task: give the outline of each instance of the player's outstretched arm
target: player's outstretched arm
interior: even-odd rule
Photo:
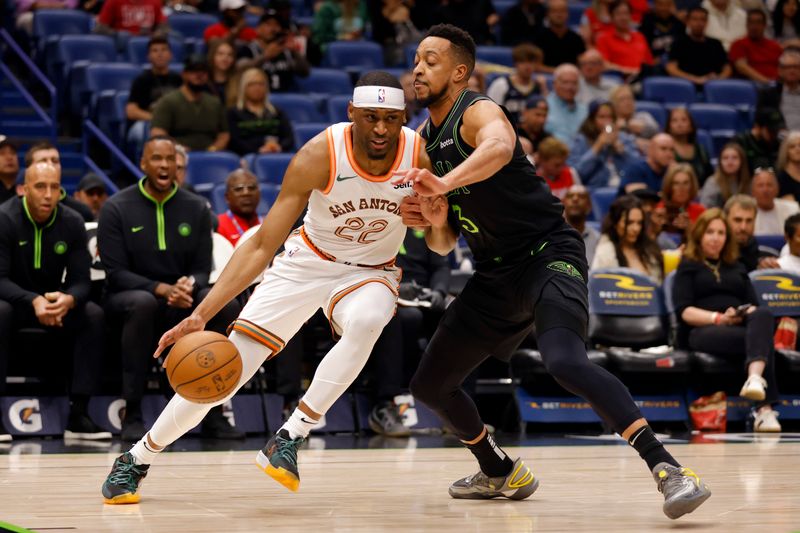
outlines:
[[[304,146],[292,160],[283,179],[280,194],[255,235],[236,250],[208,295],[197,307],[192,314],[162,336],[154,357],[158,357],[163,350],[186,334],[204,329],[205,325],[222,307],[239,294],[269,265],[279,247],[285,240],[294,223],[307,205],[310,194],[315,189],[324,189],[329,179],[329,164],[326,134],[323,132]]]

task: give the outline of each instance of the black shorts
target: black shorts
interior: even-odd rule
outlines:
[[[494,268],[476,271],[463,290],[446,311],[441,324],[460,335],[473,339],[476,345],[485,348],[487,353],[507,361],[513,352],[530,333],[535,325],[538,333],[557,327],[567,327],[586,339],[588,319],[588,268],[583,240],[575,230],[566,225],[549,234],[541,251],[514,262],[500,263]],[[530,250],[538,250],[542,243],[536,243]]]

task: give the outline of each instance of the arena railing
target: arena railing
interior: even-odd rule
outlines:
[[[142,176],[143,172],[133,164],[127,156],[100,130],[98,126],[88,119],[83,122],[83,138],[82,147],[84,159],[89,167],[93,169],[98,168],[90,156],[90,148],[93,142],[98,142],[108,153],[111,159],[111,168],[113,173],[124,171],[130,174],[126,180],[117,180],[117,183],[122,182],[132,183]],[[117,191],[116,184],[111,191]]]

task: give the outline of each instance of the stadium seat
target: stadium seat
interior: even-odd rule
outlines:
[[[713,143],[713,139],[709,132],[703,129],[698,129],[696,133],[696,139],[699,144],[705,149],[710,159],[714,159],[718,156]]]
[[[144,65],[149,63],[147,56],[148,54],[148,44],[151,38],[147,36],[134,36],[129,39],[127,45],[127,59],[132,63],[139,65]],[[177,63],[183,63],[185,55],[185,45],[183,39],[177,36],[173,35],[169,37],[169,44],[172,55],[172,62]]]
[[[88,104],[89,117],[104,121],[106,117],[99,116],[96,112],[99,106],[99,101],[105,99],[112,101],[117,93],[121,91],[129,91],[134,79],[141,74],[141,68],[127,63],[99,63],[90,65],[86,70],[85,77],[85,84],[86,93],[80,97],[83,104]]]
[[[774,235],[759,235],[755,236],[756,241],[759,246],[766,246],[774,249],[780,251],[786,243],[785,235],[781,234],[776,234]]]
[[[327,121],[318,123],[313,123],[295,124],[293,127],[294,131],[295,147],[298,150],[311,139],[321,132],[325,130],[328,125]]]
[[[658,102],[647,101],[641,100],[643,101],[636,101],[635,106],[636,112],[647,112],[652,116],[662,129],[666,127],[668,116],[667,111],[662,104]]]
[[[185,38],[190,38],[202,40],[205,29],[210,26],[218,22],[217,18],[211,15],[204,14],[176,13],[168,16],[168,24],[171,30],[181,35]]]
[[[656,76],[644,79],[643,84],[643,100],[655,101],[664,104],[682,104],[687,106],[695,102],[696,98],[696,93],[694,85],[687,80],[677,78]]]
[[[600,222],[601,224],[611,204],[617,196],[618,191],[618,187],[603,187],[590,190],[594,219]]]
[[[755,86],[753,82],[746,80],[732,79],[730,80],[712,80],[707,82],[704,87],[704,93],[706,101],[710,103],[730,105],[738,107],[743,106],[749,108],[753,108],[757,105],[758,94]]]
[[[348,67],[361,69],[366,68],[380,69],[384,67],[382,47],[377,43],[366,41],[335,41],[328,44],[323,60],[323,66],[332,68],[343,69],[347,69]]]
[[[332,97],[327,100],[327,107],[328,119],[333,123],[343,122],[349,120],[347,113],[348,105],[352,96],[338,95]]]
[[[241,166],[240,159],[236,154],[229,152],[191,152],[187,167],[186,182],[194,186],[196,191],[202,193],[207,193],[211,191],[216,184],[224,183],[229,174]]]
[[[788,271],[776,269],[768,269],[766,270],[757,270],[750,273],[750,278],[761,305],[766,306],[776,318],[788,317],[800,319],[800,301],[796,296],[800,286],[800,276]],[[777,351],[777,364],[784,364],[791,373],[800,372],[800,351],[783,349]]]
[[[414,65],[414,59],[419,43],[410,43],[405,45],[404,49],[404,53],[406,60],[407,67],[411,69]]]
[[[65,102],[69,105],[70,114],[77,115],[82,111],[82,104],[81,99],[86,88],[85,72],[88,66],[95,63],[107,63],[116,61],[117,55],[115,43],[111,37],[98,35],[66,35],[59,40],[57,46],[58,54],[54,72],[50,73],[51,79],[57,87],[67,87]]]
[[[274,202],[277,195],[276,185],[272,184],[268,184],[260,183],[259,188],[261,195],[260,201],[257,208],[257,213],[261,216],[265,216]],[[220,183],[215,185],[211,193],[211,202],[212,208],[216,214],[225,213],[228,208],[225,199],[225,195],[226,187],[225,183]]]
[[[497,14],[499,16],[502,18],[508,10],[512,7],[517,4],[517,0],[493,0],[493,4]]]
[[[511,51],[511,47],[499,46],[476,46],[476,61],[481,62],[490,63],[504,66],[513,67],[513,63]]]
[[[693,118],[697,128],[713,131],[722,130],[734,130],[738,129],[740,124],[738,112],[732,106],[719,104],[701,103],[696,103],[689,106],[689,111]]]
[[[111,96],[99,98],[95,110],[95,118],[97,126],[105,133],[114,144],[121,147],[125,147],[125,138],[127,123],[127,116],[125,110],[129,97],[129,90],[125,90],[114,92]]]
[[[714,147],[714,154],[720,154],[725,145],[730,142],[732,138],[736,135],[737,131],[735,130],[714,130],[708,133],[711,134]]]
[[[269,98],[271,103],[282,110],[295,123],[323,122],[324,119],[318,109],[316,102],[307,95],[294,93],[272,93]]]
[[[277,154],[263,154],[256,157],[253,164],[253,170],[261,183],[278,184],[282,183],[283,177],[294,154],[292,153],[281,153]]]
[[[60,9],[52,10],[42,9],[35,11],[33,22],[33,44],[38,54],[42,54],[48,41],[53,43],[57,41],[64,35],[89,35],[92,25],[92,16],[81,10]]]
[[[568,10],[569,12],[567,25],[571,27],[578,26],[580,25],[584,12],[588,6],[588,4],[584,2],[579,2],[571,1],[568,5]]]
[[[298,77],[295,78],[298,89],[302,92],[307,93],[320,93],[342,95],[351,95],[353,90],[353,85],[347,72],[338,69],[318,68],[312,68],[308,77],[304,78]]]

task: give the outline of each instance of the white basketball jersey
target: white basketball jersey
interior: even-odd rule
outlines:
[[[390,170],[384,176],[374,176],[361,169],[355,159],[352,142],[352,123],[337,123],[326,129],[330,161],[330,172],[328,184],[323,191],[315,190],[311,194],[307,213],[304,219],[303,234],[308,244],[323,257],[343,263],[366,266],[377,266],[393,262],[405,237],[407,227],[402,224],[399,208],[403,197],[413,195],[412,184],[392,185],[393,173],[397,170],[410,168],[416,165],[421,137],[414,131],[404,126],[398,140],[397,154]]]

